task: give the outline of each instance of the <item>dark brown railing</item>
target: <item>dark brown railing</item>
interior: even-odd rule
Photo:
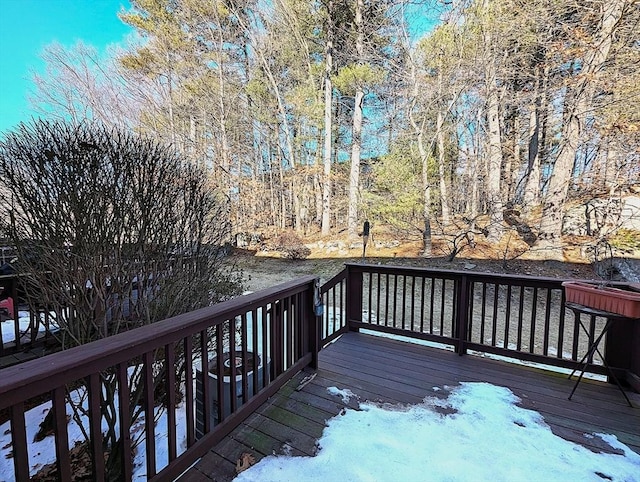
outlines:
[[[346,280],[347,320],[342,331],[368,329],[448,345],[461,355],[471,351],[498,355],[514,359],[571,369],[586,354],[591,343],[602,330],[606,322],[605,318],[575,313],[566,307],[562,280],[555,279],[444,270],[357,264],[348,264],[343,276]],[[623,333],[610,330],[602,347],[611,367],[620,367],[610,359],[620,358],[618,353],[625,344]],[[603,362],[596,352],[588,361],[587,371],[599,374],[607,374]],[[586,333],[580,325],[580,320],[587,329]]]
[[[122,480],[130,479],[134,469],[133,448],[144,438],[146,448],[135,461],[143,463],[150,480],[170,480],[178,476],[282,386],[297,371],[306,365],[316,367],[318,350],[346,331],[367,329],[446,345],[461,355],[472,351],[572,369],[587,351],[589,343],[603,330],[604,318],[577,314],[566,308],[562,280],[429,269],[357,264],[349,264],[315,293],[317,280],[308,277],[76,348],[2,370],[0,381],[0,414],[7,413],[11,422],[12,447],[16,481],[28,480],[30,467],[24,412],[46,399],[52,401],[58,474],[61,480],[68,480],[71,470],[66,405],[70,392],[86,394],[86,405],[81,408],[86,420],[94,479],[105,480],[105,455],[111,448],[103,446],[103,432],[105,380],[115,389],[117,412],[108,414],[118,419]],[[640,339],[640,329],[631,336],[623,331],[609,331],[603,353],[611,366],[625,368],[630,343]],[[166,461],[156,460],[156,444],[161,427],[143,414],[158,414],[159,409],[166,412]],[[597,354],[589,361],[588,370],[604,375],[605,371]],[[236,367],[235,376],[211,376],[225,372],[225,366]],[[186,426],[183,450],[177,431],[178,425]],[[322,303],[321,317],[316,304],[319,298]],[[588,329],[583,334],[579,321]]]
[[[0,413],[7,413],[11,422],[12,457],[2,463],[13,463],[16,481],[29,480],[30,462],[25,417],[26,410],[47,400],[52,401],[58,478],[71,481],[71,459],[67,415],[75,419],[83,418],[89,440],[85,448],[91,456],[94,480],[105,480],[105,456],[111,450],[120,450],[119,480],[130,480],[133,474],[135,446],[144,439],[146,448],[135,461],[144,464],[147,478],[153,480],[173,480],[235,427],[304,366],[317,364],[319,331],[313,305],[315,278],[307,277],[256,293],[238,298],[49,356],[4,369],[0,378]],[[103,446],[103,422],[107,410],[105,400],[108,385],[117,401],[108,415],[116,419],[119,432],[117,448]],[[159,433],[162,429],[167,434],[163,453],[168,453],[166,462],[157,460]],[[75,412],[69,413],[69,398],[82,399]],[[163,427],[153,421],[162,410],[167,416]],[[179,440],[177,428],[184,424],[186,441]],[[232,367],[229,376],[212,376],[210,372],[224,375],[226,367]],[[180,454],[183,442],[187,448]]]
[[[21,291],[21,275],[0,275],[0,283],[1,291],[0,302],[8,299],[12,300],[9,304],[13,307],[13,313],[9,313],[6,309],[0,308],[0,321],[2,333],[2,341],[0,345],[0,357],[17,353],[45,344],[56,343],[55,333],[59,330],[54,317],[44,306],[37,309],[30,308],[24,300]]]
[[[343,333],[348,330],[347,317],[347,302],[346,298],[347,288],[347,270],[345,269],[336,275],[321,286],[321,291],[323,311],[321,321],[321,330],[320,337],[322,345],[325,345]]]

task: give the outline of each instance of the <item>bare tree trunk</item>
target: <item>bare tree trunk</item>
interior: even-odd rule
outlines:
[[[523,212],[528,215],[534,206],[539,205],[540,195],[540,157],[539,144],[540,138],[539,134],[540,130],[539,110],[537,105],[531,105],[529,111],[529,134],[528,161],[523,198]]]
[[[423,257],[431,257],[432,253],[432,248],[431,225],[430,221],[431,217],[431,188],[428,176],[428,156],[424,145],[423,132],[421,129],[418,135],[418,147],[422,162],[422,177],[423,199],[423,219],[424,223],[423,230]]]
[[[411,126],[417,139],[417,145],[421,163],[421,170],[422,190],[423,196],[422,200],[423,228],[422,234],[423,246],[423,257],[431,257],[432,253],[431,210],[431,186],[428,173],[428,165],[429,157],[428,152],[425,146],[424,135],[424,119],[419,125],[413,113],[418,98],[420,87],[416,70],[416,63],[414,59],[410,57],[410,73],[412,89],[412,100],[410,108],[408,110],[408,119]]]
[[[225,95],[225,79],[223,71],[223,60],[224,39],[222,33],[222,29],[218,28],[217,32],[209,25],[209,31],[212,39],[216,41],[218,88],[218,107],[219,111],[218,118],[218,124],[220,132],[220,155],[221,159],[220,166],[222,170],[222,185],[228,194],[231,188],[229,144],[228,140]],[[221,26],[221,19],[217,18],[217,24]]]
[[[487,109],[488,144],[487,149],[488,155],[487,160],[486,195],[487,209],[489,216],[489,223],[487,227],[487,237],[490,242],[497,242],[502,238],[504,231],[502,222],[503,208],[501,186],[503,159],[501,139],[502,135],[500,121],[500,99],[498,81],[497,53],[495,51],[498,43],[494,32],[491,31],[492,26],[488,26],[483,35],[482,60],[484,64],[484,80]],[[483,5],[485,9],[489,9],[489,0],[484,0]]]
[[[541,73],[539,67],[537,73],[538,77],[536,85],[535,99],[529,110],[529,128],[528,161],[523,198],[523,213],[528,216],[534,207],[538,207],[540,203],[541,185],[541,175],[540,160],[543,155],[544,149],[546,122],[543,120],[546,119],[547,103],[547,87],[550,70],[549,66],[545,66]]]
[[[471,225],[471,229],[475,230],[475,226],[479,211],[480,184],[483,178],[482,174],[480,154],[481,136],[480,127],[483,114],[480,107],[476,115],[474,134],[474,140],[473,144],[474,152],[471,157],[472,161],[472,172],[473,178],[471,186],[471,200],[470,205]]]
[[[352,136],[351,163],[349,182],[348,222],[348,232],[349,238],[353,238],[357,237],[358,214],[358,202],[359,180],[361,153],[361,143],[363,112],[363,105],[364,93],[362,87],[358,85],[355,97],[354,106]],[[355,17],[355,23],[357,32],[356,41],[356,49],[359,63],[364,59],[364,46],[363,23],[362,13],[364,6],[363,0],[356,0]]]
[[[444,117],[440,107],[437,112],[436,127],[436,131],[438,151],[438,163],[439,179],[440,197],[442,213],[442,222],[444,226],[450,225],[451,220],[450,195],[446,181],[447,175],[445,167],[445,147],[443,127],[444,121]]]
[[[195,156],[197,148],[196,141],[196,135],[197,133],[195,117],[191,114],[189,117],[190,126],[189,124],[189,145],[187,151],[191,156]]]
[[[284,168],[282,164],[282,159],[278,158],[278,166],[280,181],[280,209],[281,213],[280,220],[280,228],[284,230],[287,224],[287,202],[285,188],[284,172]]]
[[[268,155],[269,163],[268,170],[270,193],[270,206],[272,215],[271,224],[273,226],[278,226],[275,195],[274,178],[274,174],[273,163],[271,162],[272,156],[272,149],[270,141],[268,144]]]
[[[324,136],[323,159],[322,207],[321,233],[324,237],[330,233],[330,223],[331,193],[332,188],[331,175],[332,145],[332,86],[331,75],[333,67],[333,24],[332,20],[333,10],[333,0],[328,2],[329,30],[327,33],[327,39],[325,61],[325,75],[324,84],[325,90],[324,95],[325,99],[324,112]]]
[[[170,69],[167,78],[168,100],[168,112],[169,116],[170,136],[172,145],[177,148],[176,143],[176,134],[174,118],[173,101],[172,73]]]
[[[520,117],[517,112],[514,113],[512,147],[512,157],[505,167],[505,177],[508,183],[507,190],[507,197],[502,201],[507,202],[512,202],[515,196],[516,176],[521,164],[521,154],[519,133],[520,129]]]
[[[489,135],[488,136],[488,164],[487,187],[486,185],[489,216],[488,235],[488,241],[495,242],[500,240],[503,234],[502,214],[503,210],[501,187],[501,171],[503,158],[501,144],[501,135],[499,117],[499,98],[497,88],[495,84],[495,66],[490,72],[487,80],[488,86],[488,105],[487,110]]]

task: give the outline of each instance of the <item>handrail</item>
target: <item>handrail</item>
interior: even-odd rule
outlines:
[[[176,426],[169,427],[168,439],[170,459],[167,467],[155,467],[155,455],[147,455],[147,473],[150,479],[167,480],[174,478],[206,452],[208,446],[219,440],[302,367],[312,362],[315,343],[313,335],[317,330],[313,306],[314,276],[307,276],[269,289],[240,297],[81,346],[4,369],[0,381],[0,409],[10,409],[16,480],[26,480],[29,472],[24,422],[25,404],[32,398],[51,393],[56,414],[62,409],[60,394],[71,387],[84,386],[88,392],[89,404],[94,408],[89,421],[92,428],[100,426],[102,389],[99,383],[106,376],[115,376],[125,390],[118,390],[120,405],[130,409],[119,412],[120,425],[126,425],[137,408],[131,404],[142,404],[144,413],[155,413],[158,401],[154,399],[154,391],[148,382],[159,367],[164,367],[163,384],[166,392],[163,403],[168,405],[167,412],[174,420],[179,398],[184,399],[188,429],[187,452],[177,455]],[[222,374],[223,350],[230,350],[231,366],[237,366],[233,359],[248,360],[247,353],[253,352],[253,366],[239,365],[241,373],[231,377],[217,377],[212,386],[200,360],[215,358]],[[55,429],[59,474],[70,471],[66,423],[63,431]],[[99,473],[104,464],[99,460],[103,451],[102,437],[92,435],[89,448],[93,456],[96,480],[104,480],[104,473]],[[131,478],[132,463],[128,455],[124,459],[123,478]],[[155,439],[155,424],[146,424],[148,448]],[[134,367],[141,367],[142,376],[134,382],[126,373]],[[133,402],[124,392],[136,392],[142,394],[142,399]],[[193,391],[194,384],[200,387],[202,400],[198,404]],[[181,394],[178,398],[168,387],[180,387]],[[222,378],[231,380],[227,387]],[[198,441],[195,433],[202,432]]]

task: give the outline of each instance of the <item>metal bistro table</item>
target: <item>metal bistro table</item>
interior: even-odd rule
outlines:
[[[599,344],[611,326],[617,321],[635,320],[635,318],[631,318],[619,314],[595,309],[571,302],[566,302],[565,307],[573,311],[577,318],[581,327],[589,337],[591,334],[584,324],[580,315],[583,314],[605,318],[606,322],[601,332],[591,343],[586,353],[568,377],[570,380],[580,368],[580,373],[568,398],[570,401],[572,397],[582,379],[588,365],[594,354],[597,352],[601,359],[609,375],[614,381],[625,398],[630,407],[634,408],[631,402],[614,373],[609,366],[606,359],[598,349]]]

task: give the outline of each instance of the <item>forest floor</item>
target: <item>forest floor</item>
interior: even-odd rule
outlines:
[[[237,249],[225,260],[228,264],[242,270],[247,290],[254,291],[271,287],[281,283],[307,275],[317,275],[323,283],[341,271],[346,263],[360,263],[433,268],[493,273],[500,273],[562,279],[600,279],[591,263],[587,261],[579,262],[527,259],[521,258],[508,260],[485,257],[487,253],[481,249],[469,249],[449,262],[445,256],[436,256],[429,258],[420,256],[418,243],[408,243],[390,247],[373,244],[367,247],[366,257],[362,258],[362,246],[360,242],[350,249],[343,243],[340,249],[329,250],[313,247],[308,258],[293,260],[283,258],[274,252]]]

